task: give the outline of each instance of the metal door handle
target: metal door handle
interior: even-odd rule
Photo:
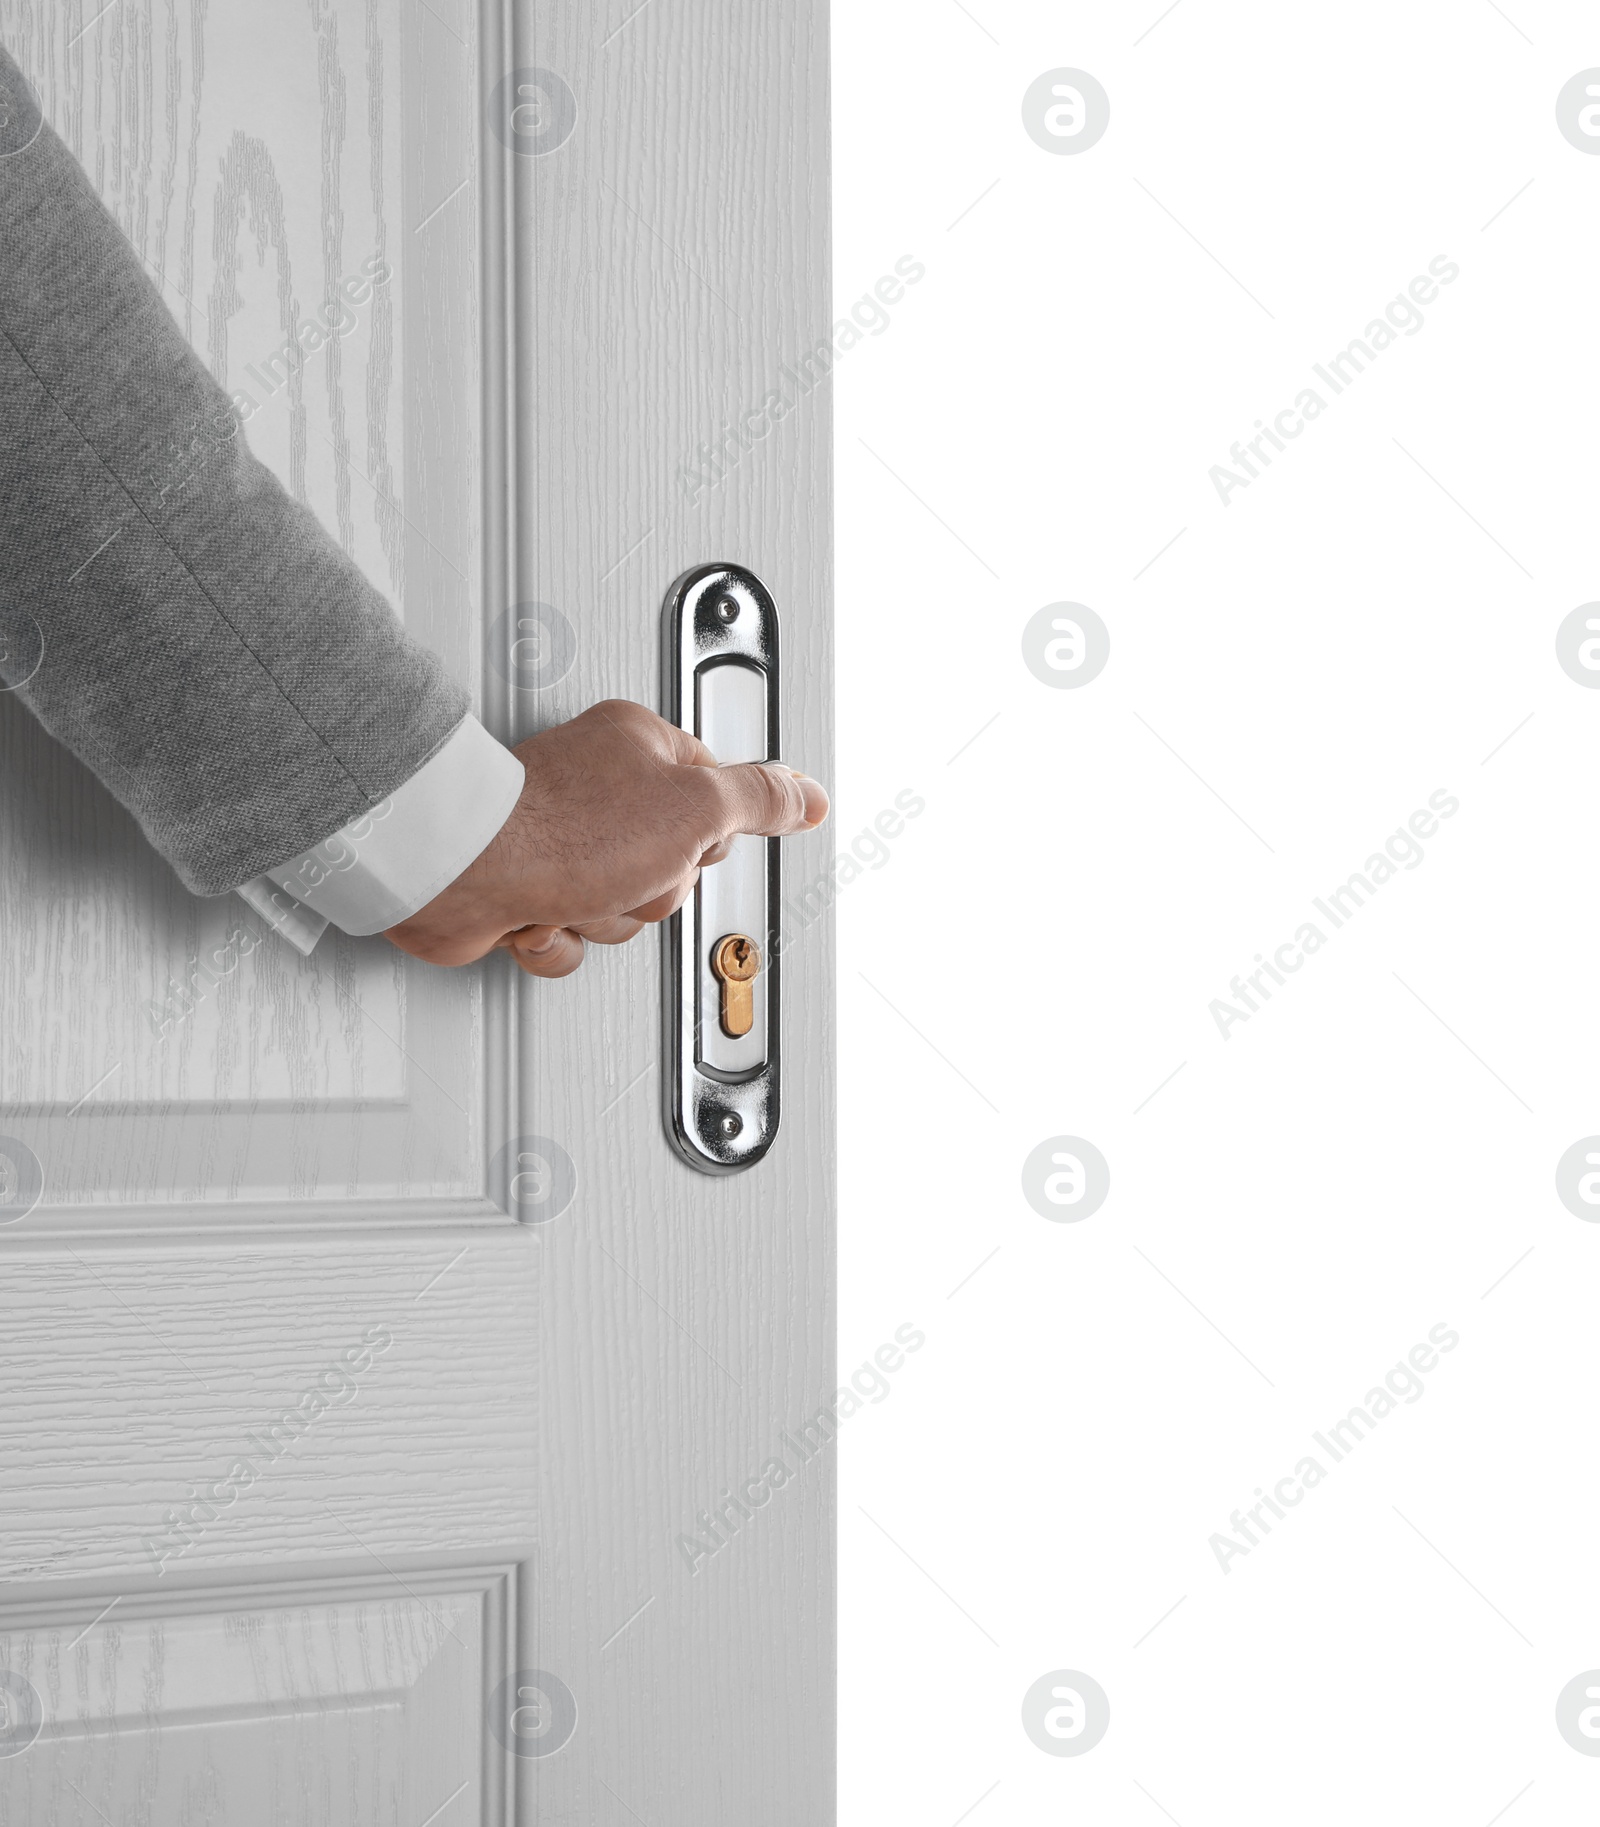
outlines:
[[[703,871],[694,895],[664,927],[664,1112],[668,1137],[690,1166],[712,1175],[740,1171],[760,1160],[773,1141],[779,1122],[779,843],[774,839],[740,835],[725,860]],[[663,715],[700,738],[722,763],[777,759],[779,667],[778,617],[771,595],[752,572],[730,564],[697,566],[679,578],[667,595],[663,621]]]

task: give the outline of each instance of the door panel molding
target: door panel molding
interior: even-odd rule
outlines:
[[[47,1819],[64,1770],[79,1789],[113,1782],[164,1817],[202,1771],[265,1775],[311,1732],[318,1734],[322,1782],[335,1787],[342,1778],[325,1740],[341,1717],[361,1786],[342,1800],[354,1819],[385,1756],[387,1786],[426,1798],[460,1777],[460,1819],[472,1802],[483,1824],[529,1819],[513,1798],[530,1785],[524,1767],[488,1724],[499,1690],[526,1662],[535,1633],[529,1607],[533,1548],[525,1544],[499,1551],[392,1557],[376,1572],[371,1558],[229,1571],[225,1576],[66,1583],[0,1602],[0,1671],[27,1680],[42,1700],[38,1740],[6,1772],[6,1802],[23,1819]],[[271,1795],[225,1796],[230,1823],[276,1822]],[[199,1731],[227,1753],[184,1741]],[[152,1693],[162,1696],[158,1717],[151,1717]]]
[[[206,0],[107,8],[0,0],[0,30],[196,348],[233,392],[252,450],[304,499],[478,700],[485,674],[484,605],[502,602],[505,479],[494,439],[502,303],[481,277],[482,66],[494,0],[342,0],[248,15]],[[37,1213],[0,1231],[0,1251],[21,1236],[194,1233],[274,1222],[366,1230],[373,1219],[350,1204],[383,1202],[399,1224],[513,1222],[489,1182],[515,1088],[505,960],[462,973],[429,969],[377,939],[331,933],[304,959],[233,897],[192,898],[108,794],[6,694],[0,694],[0,849],[11,864],[0,878],[0,1134],[30,1147],[45,1170]],[[390,269],[381,284],[360,276],[368,259]],[[342,297],[336,336],[317,323]]]

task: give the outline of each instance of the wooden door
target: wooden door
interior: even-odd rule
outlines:
[[[784,1129],[759,1168],[722,1181],[691,1173],[662,1133],[659,956],[647,937],[555,985],[520,980],[500,961],[447,973],[333,932],[304,960],[235,901],[190,898],[95,781],[0,694],[0,1753],[0,1827],[88,1823],[821,1823],[833,1818],[833,1464],[793,1445],[833,1401],[831,964],[826,833],[794,841],[785,864],[806,901],[784,952]],[[197,347],[234,394],[250,439],[477,694],[489,727],[511,740],[613,694],[656,704],[660,602],[690,564],[727,558],[758,572],[784,616],[783,753],[826,777],[830,759],[829,388],[783,379],[829,332],[826,12],[818,0],[501,5],[495,0],[0,0],[0,31]]]

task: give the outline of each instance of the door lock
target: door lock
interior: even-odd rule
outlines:
[[[721,1175],[751,1166],[765,1154],[776,1134],[779,1115],[779,843],[774,839],[740,834],[723,860],[702,870],[694,895],[664,927],[664,1115],[669,1136],[684,1160],[700,1171]],[[663,624],[663,712],[667,719],[697,736],[723,764],[768,761],[777,758],[779,666],[778,616],[772,597],[760,580],[743,567],[717,564],[697,567],[679,578],[667,595]]]
[[[712,953],[712,971],[722,985],[720,1019],[723,1033],[731,1038],[741,1038],[749,1033],[754,1023],[754,997],[751,984],[760,971],[760,952],[754,941],[743,934],[727,936],[718,942]]]

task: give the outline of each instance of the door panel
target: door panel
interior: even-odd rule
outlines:
[[[228,388],[252,447],[319,516],[461,678],[475,680],[482,595],[479,222],[474,203],[479,111],[468,0],[214,9],[204,1],[43,8],[2,0],[0,30],[196,346]],[[482,976],[419,971],[385,944],[330,934],[309,961],[275,939],[232,897],[203,902],[187,894],[111,798],[8,697],[0,693],[0,846],[12,864],[0,877],[1,1127],[49,1163],[44,1204],[73,1228],[125,1228],[128,1207],[153,1222],[231,1221],[325,1198],[482,1209],[493,1060],[503,1069],[505,1038],[487,1052]],[[174,486],[207,453],[171,452]]]
[[[0,1613],[14,1667],[30,1670],[52,1724],[7,1774],[6,1805],[14,1820],[69,1821],[137,1796],[150,1821],[219,1820],[231,1827],[276,1827],[287,1821],[357,1827],[406,1817],[416,1798],[434,1795],[465,1821],[492,1786],[503,1805],[502,1774],[463,1763],[463,1748],[483,1742],[489,1695],[481,1681],[491,1647],[503,1643],[514,1570],[417,1568],[375,1579],[354,1568],[335,1578],[269,1587],[221,1585],[156,1600],[140,1593],[123,1596],[112,1623],[94,1623],[93,1599],[57,1605],[31,1628]]]
[[[96,783],[0,695],[0,1133],[41,1163],[38,1206],[0,1229],[0,1515],[0,1824],[113,1820],[823,1823],[832,1817],[833,1467],[815,1418],[833,1403],[831,932],[814,910],[833,850],[821,833],[786,847],[787,879],[811,890],[783,957],[784,1129],[761,1167],[715,1182],[681,1164],[661,1128],[660,958],[649,939],[602,952],[561,985],[520,980],[502,960],[445,973],[333,932],[304,960],[233,902],[189,898]],[[658,702],[660,602],[691,563],[729,558],[760,574],[784,618],[783,753],[826,778],[830,762],[830,421],[827,383],[783,378],[828,332],[825,9],[802,0],[747,10],[714,0],[520,7],[468,0],[130,0],[0,1],[0,30],[216,373],[253,401],[246,433],[477,695],[485,722],[512,740],[612,695]],[[369,259],[393,270],[302,363],[272,359]],[[515,123],[518,70],[556,78]],[[753,431],[750,412],[781,388],[795,400]],[[37,1738],[7,1733],[37,1699]]]
[[[581,1220],[543,1228],[540,1511],[556,1576],[540,1593],[551,1668],[573,1667],[604,1709],[592,1732],[540,1771],[550,1820],[721,1821],[809,1827],[833,1818],[833,1466],[828,1450],[804,1461],[785,1438],[833,1397],[831,922],[802,927],[787,914],[780,1030],[785,1062],[783,1127],[768,1157],[749,1173],[709,1180],[667,1154],[661,1121],[659,961],[637,945],[522,1003],[521,1052],[537,1129],[570,1152],[584,1196]],[[657,624],[669,586],[694,563],[723,560],[749,566],[773,593],[783,629],[782,755],[826,777],[831,757],[831,388],[802,392],[783,373],[829,335],[826,8],[806,0],[751,6],[720,0],[622,0],[608,8],[564,0],[517,13],[516,66],[555,72],[575,95],[576,125],[560,149],[516,160],[510,209],[524,257],[514,274],[522,437],[517,453],[516,596],[554,608],[576,629],[572,670],[548,690],[518,693],[519,731],[562,718],[609,694],[659,703]],[[785,882],[826,877],[834,843],[822,832],[784,845]],[[783,388],[796,403],[742,445],[723,436]],[[638,1536],[628,1555],[593,1557],[581,1544],[612,1538],[617,1517],[635,1517]],[[558,1392],[580,1364],[587,1400],[557,1409]],[[609,1648],[596,1618],[624,1619],[650,1605]],[[759,1476],[775,1458],[787,1467],[783,1485]]]

